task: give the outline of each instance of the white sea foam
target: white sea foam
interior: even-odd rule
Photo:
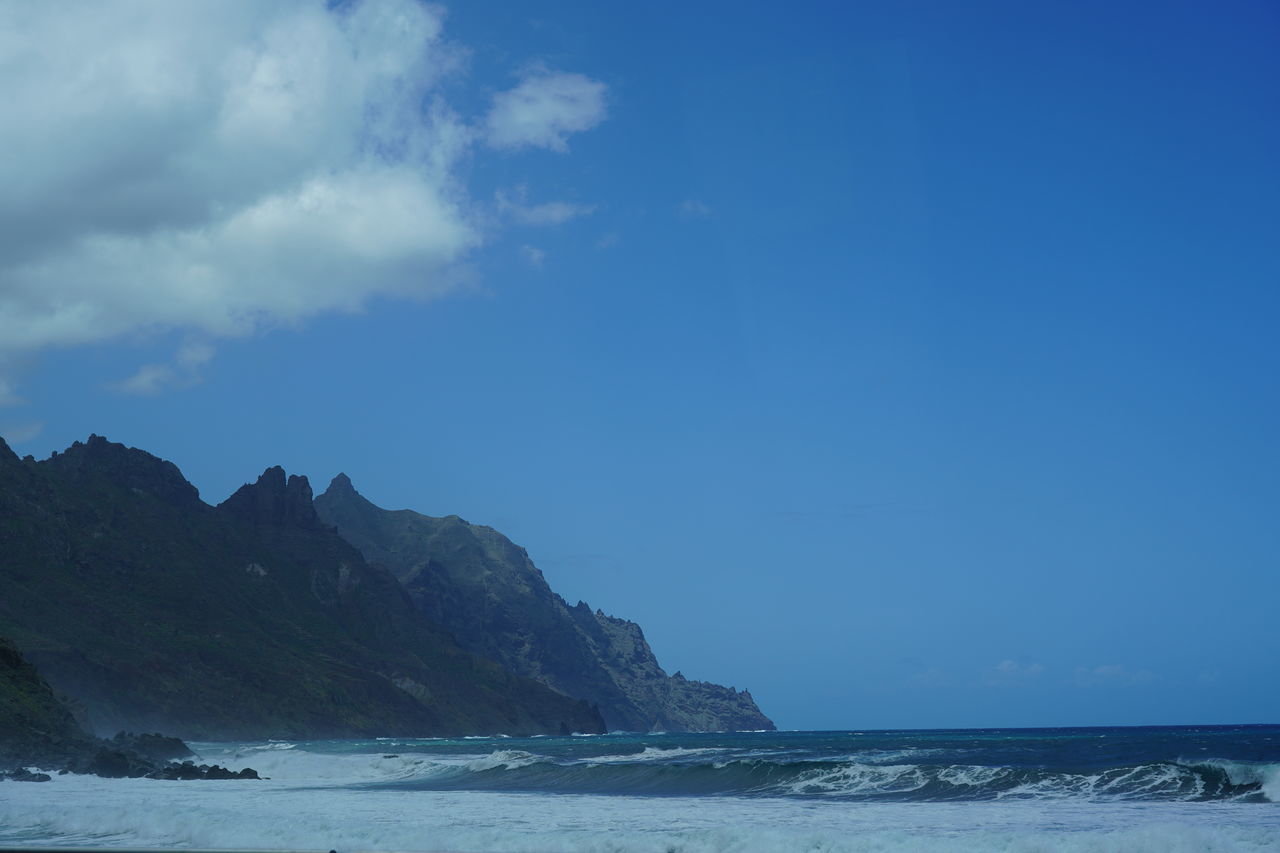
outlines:
[[[732,751],[725,748],[668,748],[646,747],[638,753],[595,756],[584,760],[591,764],[633,763],[654,763],[692,756],[718,754]]]
[[[866,793],[900,793],[918,790],[928,784],[929,778],[925,771],[914,765],[870,765],[854,763],[846,763],[827,768],[810,770],[783,786],[784,791],[791,794],[841,796],[848,796]]]
[[[239,745],[221,747],[201,743],[199,751],[200,760],[220,764],[234,770],[252,767],[261,775],[274,781],[294,785],[322,786],[327,785],[342,786],[351,784],[407,780],[441,774],[474,756],[431,756],[410,753],[388,757],[381,753],[329,753],[313,752],[303,749],[278,749]]]
[[[1090,803],[1082,802],[856,803],[772,799],[660,797],[656,798],[300,787],[281,781],[170,782],[62,776],[43,784],[0,782],[0,842],[9,845],[76,845],[155,847],[486,851],[493,853],[534,850],[549,853],[788,853],[807,850],[828,853],[971,853],[996,850],[1006,853],[1271,853],[1280,848],[1280,811],[1264,803]],[[289,751],[257,755],[289,756]]]
[[[908,760],[915,762],[924,757],[946,753],[955,754],[955,750],[907,747],[909,748],[887,750],[883,749],[871,749],[848,755],[842,760],[859,763],[890,764]]]
[[[956,765],[943,768],[938,772],[938,778],[942,781],[955,786],[979,788],[1006,777],[1009,773],[1008,769],[1000,767]]]
[[[485,756],[468,760],[465,766],[469,770],[477,772],[499,768],[509,770],[516,769],[536,763],[551,760],[546,757],[518,750],[500,750]]]

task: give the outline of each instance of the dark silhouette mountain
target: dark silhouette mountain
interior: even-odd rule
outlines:
[[[208,506],[172,463],[93,435],[45,461],[21,460],[0,440],[0,632],[10,637],[55,689],[81,703],[95,732],[105,733],[127,728],[205,739],[601,731],[601,718],[589,706],[460,649],[445,631],[424,619],[389,570],[369,565],[360,553],[317,519],[308,482],[274,467],[216,507]]]
[[[340,473],[314,502],[319,517],[364,554],[370,564],[387,567],[399,579],[424,615],[448,629],[464,648],[564,692],[597,704],[610,730],[685,731],[773,729],[773,724],[759,710],[748,692],[665,674],[637,625],[593,610],[581,601],[573,608],[553,592],[525,551],[492,528],[470,524],[457,516],[431,517],[407,510],[385,511],[358,494],[347,477]]]

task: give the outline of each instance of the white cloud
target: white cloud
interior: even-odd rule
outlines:
[[[0,405],[19,402],[8,376],[30,354],[152,332],[176,332],[206,341],[299,322],[322,312],[359,310],[373,296],[433,297],[453,287],[457,262],[482,243],[481,214],[459,179],[460,165],[479,138],[563,149],[566,133],[591,127],[603,118],[603,85],[576,74],[536,74],[499,98],[479,131],[442,100],[441,80],[459,73],[463,51],[443,38],[443,10],[414,0],[365,0],[331,8],[322,0],[193,0],[182,3],[0,4],[0,187]],[[143,394],[198,380],[199,361],[190,350],[169,364],[148,364],[115,387]],[[565,221],[590,209],[555,202],[529,208],[520,214],[535,222]]]
[[[5,407],[22,405],[26,402],[21,397],[17,395],[15,386],[12,382],[0,376],[0,407]]]
[[[31,421],[8,425],[0,429],[0,433],[9,445],[21,444],[38,437],[44,429],[44,422]]]
[[[711,216],[713,211],[707,204],[695,199],[687,199],[678,206],[677,211],[680,216],[687,219],[702,218],[706,218]]]
[[[1012,659],[1004,659],[984,673],[982,683],[987,686],[1016,686],[1028,684],[1038,678],[1045,671],[1045,667],[1039,663],[1022,664]]]
[[[531,245],[525,245],[521,246],[521,253],[525,260],[530,266],[537,267],[541,267],[545,261],[546,255],[545,251]]]
[[[531,205],[525,203],[526,189],[519,186],[514,194],[498,191],[495,196],[499,212],[510,217],[520,224],[535,226],[551,226],[558,225],[578,217],[589,215],[595,211],[596,206],[557,201]]]
[[[523,224],[539,226],[544,225],[557,225],[578,217],[591,214],[595,209],[595,205],[582,205],[566,202],[556,201],[525,207],[513,207],[511,212],[515,219]]]
[[[202,342],[188,342],[177,351],[171,364],[156,363],[143,365],[132,375],[126,379],[107,385],[113,390],[126,394],[148,396],[172,389],[191,387],[201,381],[200,368],[211,360],[214,354],[213,346]]]
[[[111,389],[127,394],[143,396],[151,396],[171,388],[184,387],[190,383],[181,381],[183,377],[171,366],[166,364],[144,364],[129,378],[108,385]]]
[[[1075,671],[1075,681],[1077,686],[1084,687],[1102,687],[1131,686],[1145,684],[1155,680],[1155,675],[1150,671],[1145,669],[1130,671],[1124,664],[1107,664],[1090,668],[1086,667],[1077,667]]]
[[[485,123],[485,139],[491,147],[506,149],[539,147],[561,152],[568,151],[566,137],[571,133],[587,130],[602,122],[606,114],[605,85],[579,74],[550,72],[539,70],[529,74],[514,88],[496,95]]]
[[[950,678],[941,670],[935,667],[917,669],[908,674],[903,683],[907,688],[933,688],[945,686],[950,683]]]
[[[604,250],[612,248],[620,244],[621,240],[621,236],[616,232],[609,232],[600,237],[596,242],[596,248],[600,250]]]

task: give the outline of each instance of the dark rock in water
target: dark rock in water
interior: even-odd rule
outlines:
[[[147,774],[148,778],[168,780],[194,780],[204,778],[204,771],[189,760],[180,763],[174,762],[153,771]]]
[[[24,768],[19,768],[8,772],[0,772],[0,779],[6,779],[14,781],[39,782],[44,782],[51,781],[52,777],[48,774],[28,771]]]
[[[81,772],[108,778],[139,778],[145,776],[155,768],[154,762],[139,754],[123,750],[112,748],[107,741],[88,762],[69,767],[74,772]]]
[[[162,735],[158,733],[148,734],[137,734],[122,731],[116,734],[111,742],[120,749],[133,752],[155,761],[167,761],[190,757],[195,755],[181,739]]]
[[[218,765],[196,765],[192,762],[187,761],[180,763],[172,763],[147,774],[148,778],[164,780],[178,780],[182,781],[207,779],[212,780],[245,779],[257,780],[261,778],[255,770],[247,768],[237,772]]]
[[[231,779],[240,778],[237,773],[229,770],[218,765],[209,766],[205,771],[204,779]]]

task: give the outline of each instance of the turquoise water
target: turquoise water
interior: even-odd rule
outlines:
[[[7,845],[202,847],[296,849],[710,853],[755,853],[759,851],[1140,851],[1280,851],[1280,726],[871,732],[867,731],[641,735],[195,744],[203,760],[256,769],[269,779],[262,781],[168,782],[63,776],[44,784],[0,783],[0,841]]]

